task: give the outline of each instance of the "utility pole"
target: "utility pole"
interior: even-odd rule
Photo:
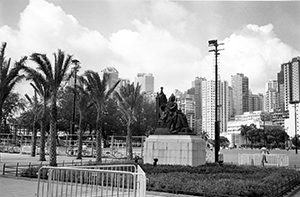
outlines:
[[[296,108],[298,103],[299,105],[300,101],[291,101],[290,104],[294,104],[293,108],[294,106],[295,120],[295,154],[298,154],[298,145],[297,147],[298,143],[297,128],[297,117]]]
[[[218,163],[219,161],[220,142],[220,122],[218,119],[218,55],[220,55],[219,51],[225,49],[218,49],[218,48],[219,45],[223,45],[225,43],[218,43],[218,41],[216,40],[209,40],[208,42],[208,46],[210,47],[214,47],[214,49],[208,51],[210,52],[214,52],[215,58],[215,163]]]
[[[76,104],[76,89],[77,81],[76,83],[77,77],[77,72],[79,71],[80,67],[80,61],[79,61],[75,59],[71,61],[73,62],[72,63],[76,66],[73,67],[74,77],[74,82],[73,103],[72,119],[71,136],[71,140],[73,140],[75,132],[75,118],[76,110],[75,112],[76,108],[75,110]]]

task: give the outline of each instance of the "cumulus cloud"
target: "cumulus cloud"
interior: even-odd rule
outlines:
[[[53,58],[52,53],[56,52],[59,49],[63,49],[66,53],[74,55],[74,58],[79,59],[86,70],[91,69],[99,71],[99,65],[107,64],[107,57],[109,56],[108,45],[108,40],[103,37],[99,32],[91,30],[79,24],[77,20],[73,16],[66,13],[60,7],[42,0],[31,0],[29,4],[20,15],[19,30],[15,30],[7,26],[0,27],[0,42],[8,42],[7,51],[7,56],[16,60],[25,55],[29,55],[34,52],[46,53],[51,61]],[[20,88],[20,91],[25,93],[29,89]]]
[[[260,26],[252,24],[248,24],[238,33],[233,33],[233,34],[219,43],[225,43],[218,48],[225,48],[225,51],[220,51],[221,55],[219,60],[220,64],[220,68],[221,78],[230,82],[231,76],[237,73],[243,73],[249,78],[250,86],[254,93],[265,93],[264,84],[271,79],[277,79],[277,74],[280,70],[280,65],[291,60],[291,59],[300,53],[281,41],[274,32],[274,28],[272,24],[268,24],[264,26]],[[207,70],[212,64],[213,57],[212,55],[205,57],[202,61],[202,70]],[[212,76],[212,68],[211,70],[210,76]]]
[[[119,65],[119,71],[126,76],[132,76],[132,79],[139,72],[153,73],[155,78],[155,88],[159,91],[159,86],[167,86],[170,93],[175,89],[181,89],[186,90],[191,84],[191,80],[195,77],[195,73],[201,57],[200,50],[187,43],[182,42],[171,35],[168,31],[157,28],[149,21],[143,22],[136,20],[132,22],[136,27],[138,31],[121,30],[111,36],[110,41],[110,49],[116,54],[122,57],[122,61],[123,65]],[[175,82],[179,80],[183,83],[180,83]]]
[[[69,54],[74,54],[74,57],[81,61],[82,71],[90,69],[98,72],[108,66],[114,66],[119,72],[120,77],[128,78],[133,82],[137,73],[152,73],[155,78],[155,90],[159,92],[159,87],[164,86],[168,96],[175,88],[184,91],[191,87],[191,82],[197,76],[211,78],[213,69],[213,53],[203,57],[199,49],[183,38],[190,23],[194,21],[193,15],[175,2],[163,1],[153,2],[151,9],[152,17],[132,20],[133,29],[124,28],[111,34],[110,38],[105,38],[97,31],[89,29],[79,23],[75,17],[67,13],[60,7],[42,0],[30,0],[29,4],[20,15],[19,29],[13,29],[7,25],[0,27],[0,41],[8,42],[7,56],[16,60],[24,55],[28,55],[34,52],[47,53],[52,60],[52,53],[61,48]],[[277,38],[272,24],[261,26],[253,24],[248,24],[239,31],[220,41],[225,43],[225,50],[221,51],[220,62],[220,72],[223,79],[230,81],[230,76],[239,73],[243,73],[250,78],[250,86],[254,93],[263,91],[264,83],[270,79],[276,79],[276,74],[279,70],[281,64],[300,54]],[[29,90],[22,87],[18,90],[23,94]]]

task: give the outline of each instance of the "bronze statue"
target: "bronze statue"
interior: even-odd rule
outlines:
[[[188,122],[186,117],[184,113],[179,109],[178,108],[174,94],[171,95],[168,101],[164,93],[163,94],[163,89],[161,86],[161,91],[157,96],[157,108],[158,116],[157,114],[158,119],[158,123],[157,127],[160,128],[167,128],[170,134],[176,134],[180,132],[190,133],[191,131],[188,125]]]

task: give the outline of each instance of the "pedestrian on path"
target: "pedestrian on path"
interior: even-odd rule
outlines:
[[[266,154],[269,154],[269,152],[266,147],[263,146],[260,151],[262,158],[261,162],[263,167],[265,163],[268,163],[266,158]]]

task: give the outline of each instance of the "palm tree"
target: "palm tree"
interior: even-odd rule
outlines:
[[[34,92],[34,97],[33,95],[32,99],[27,95],[29,94],[25,94],[25,96],[29,102],[31,106],[31,111],[33,115],[32,132],[33,132],[32,137],[31,143],[32,147],[31,152],[31,156],[34,157],[36,156],[36,147],[37,141],[36,143],[37,135],[37,131],[36,124],[38,120],[37,120],[39,115],[40,115],[41,108],[40,103],[37,96],[37,92],[35,90]]]
[[[69,88],[74,90],[72,91],[76,91],[76,96],[77,94],[76,100],[77,104],[77,108],[79,115],[79,122],[78,141],[78,146],[77,159],[82,159],[82,152],[83,134],[85,129],[84,120],[87,116],[87,113],[89,109],[92,105],[94,103],[90,102],[90,98],[91,98],[88,91],[86,91],[85,87],[81,84],[76,87],[78,88]]]
[[[249,136],[248,135],[248,131],[252,128],[247,125],[241,125],[241,127],[239,128],[241,136],[245,137],[246,143],[247,145],[248,142],[247,141]]]
[[[13,89],[25,76],[20,74],[20,72],[22,68],[25,64],[27,57],[22,57],[19,61],[15,62],[13,67],[11,68],[10,69],[11,63],[11,59],[6,60],[5,55],[6,44],[5,41],[2,45],[0,53],[0,104],[0,132],[2,128],[2,109],[5,101]]]
[[[46,133],[47,117],[47,113],[48,109],[47,107],[49,99],[51,94],[50,93],[49,84],[48,86],[47,81],[43,80],[43,75],[40,73],[36,72],[36,70],[26,67],[25,70],[29,74],[28,79],[34,81],[31,84],[34,90],[34,92],[38,94],[42,101],[42,107],[40,123],[40,141],[39,160],[42,161],[46,161],[45,154]]]
[[[91,96],[91,100],[96,109],[97,113],[96,122],[96,162],[101,164],[102,160],[102,141],[103,137],[102,132],[101,122],[103,118],[105,104],[111,94],[119,83],[121,81],[116,82],[110,89],[106,88],[108,87],[108,75],[104,73],[102,81],[98,73],[90,70],[86,71],[85,71],[84,75],[80,77],[79,76],[79,80],[85,87],[86,92]]]
[[[141,105],[143,101],[143,95],[140,93],[141,87],[138,83],[136,87],[135,88],[134,83],[130,84],[125,85],[127,86],[122,86],[119,91],[114,93],[115,98],[117,99],[118,105],[119,108],[127,125],[127,132],[126,143],[127,153],[128,159],[133,159],[132,142],[132,128],[131,130],[132,125],[136,120],[137,122],[137,118],[136,116]]]
[[[56,166],[57,164],[56,146],[57,128],[57,96],[60,89],[62,85],[62,82],[66,80],[68,70],[72,62],[72,56],[68,55],[66,56],[64,52],[60,50],[56,53],[58,54],[54,53],[54,64],[53,68],[50,61],[45,54],[35,53],[30,56],[31,60],[37,64],[38,66],[36,70],[28,68],[24,70],[28,73],[28,77],[38,83],[44,87],[44,103],[44,108],[48,100],[50,107],[50,135],[49,158],[49,166]],[[45,118],[45,116],[42,117]]]

